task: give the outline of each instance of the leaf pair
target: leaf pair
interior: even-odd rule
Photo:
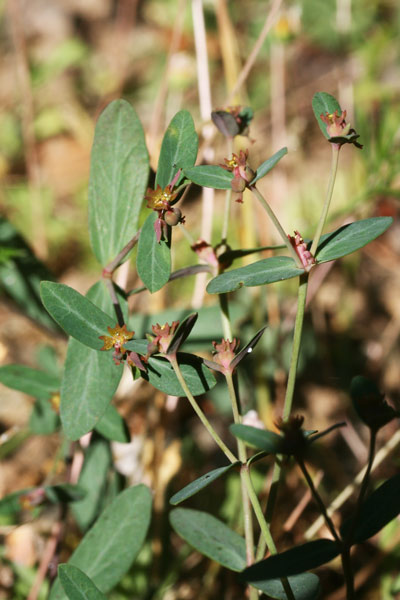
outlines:
[[[207,287],[208,293],[225,293],[233,291],[243,286],[250,287],[268,284],[299,276],[305,272],[301,269],[297,268],[292,258],[284,256],[278,256],[261,260],[247,266],[224,272],[210,281]],[[386,231],[393,221],[392,217],[375,217],[345,225],[330,233],[325,234],[321,237],[315,257],[318,264],[338,259],[360,249]]]
[[[177,508],[170,513],[170,521],[172,526],[178,534],[201,553],[229,569],[233,571],[246,573],[246,546],[244,538],[227,527],[223,522],[209,514],[196,510]],[[309,573],[303,573],[288,579],[296,600],[314,600],[318,597],[320,589],[318,577]],[[251,582],[253,586],[268,594],[270,597],[282,600],[286,600],[286,594],[279,579],[279,573],[272,578],[261,578]]]

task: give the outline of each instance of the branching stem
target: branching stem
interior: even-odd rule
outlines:
[[[237,458],[229,449],[217,433],[203,412],[195,399],[189,389],[183,376],[177,360],[175,356],[167,356],[168,359],[173,368],[179,382],[192,407],[204,426],[216,443],[224,453],[231,463],[237,462]]]

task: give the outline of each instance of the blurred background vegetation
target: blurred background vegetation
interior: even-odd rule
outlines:
[[[200,0],[1,0],[0,5],[0,209],[0,361],[40,366],[46,344],[53,347],[61,364],[66,345],[40,309],[35,291],[38,280],[50,273],[84,293],[101,274],[89,247],[87,223],[87,187],[95,120],[109,101],[122,96],[133,104],[144,126],[152,166],[155,170],[162,136],[172,116],[182,108],[188,109],[196,122],[203,159],[219,164],[227,154],[226,143],[210,122],[210,110],[236,104],[251,106],[255,114],[248,138],[240,137],[235,148],[248,148],[254,167],[285,144],[290,153],[261,185],[287,231],[299,229],[305,238],[313,233],[327,183],[331,152],[312,115],[311,100],[314,92],[325,91],[336,95],[365,148],[342,148],[329,230],[351,220],[377,215],[397,216],[400,193],[400,6],[397,0],[245,0],[203,0],[210,86],[201,52]],[[358,253],[318,271],[305,327],[296,406],[306,413],[310,427],[320,429],[348,416],[348,382],[358,372],[374,377],[395,403],[399,400],[400,318],[399,226],[397,220],[388,233]],[[155,489],[156,511],[153,540],[140,555],[141,567],[131,572],[111,598],[232,599],[244,597],[234,578],[174,539],[168,543],[164,514],[165,499],[216,460],[213,448],[204,440],[188,408],[141,385],[134,395],[126,382],[118,393],[117,404],[141,450],[129,447],[132,465],[119,468],[132,481],[143,479]],[[246,407],[256,408],[266,424],[271,425],[280,411],[290,350],[296,284],[289,282],[234,294],[232,310],[235,333],[244,340],[268,319],[269,328],[240,382]],[[27,426],[32,401],[3,387],[0,403],[0,433],[15,428],[14,443],[5,453],[0,475],[0,495],[63,473],[61,436],[34,436]],[[203,305],[203,319],[194,348],[207,352],[220,330],[214,297],[203,297],[203,289],[190,278],[176,281],[154,295],[144,294],[132,297],[135,330],[149,331],[149,322],[178,317],[182,310]],[[4,563],[0,570],[0,598],[27,598],[51,523],[51,516],[14,530],[0,530]],[[400,529],[394,526],[358,553],[362,587],[360,598],[395,598],[400,585],[397,560],[400,550]],[[365,463],[366,431],[351,422],[346,430],[339,430],[314,466],[324,470],[322,489],[332,499]],[[228,240],[233,248],[266,245],[275,241],[274,232],[251,198],[245,195],[244,205],[234,204]],[[216,192],[212,214],[199,189],[191,189],[182,207],[190,234],[218,243],[225,195]],[[195,499],[192,506],[211,510],[234,523],[237,479]],[[297,472],[289,471],[286,487],[291,491],[278,518],[276,536],[304,491]],[[177,232],[173,253],[175,269],[197,262],[186,240]],[[226,391],[218,386],[203,403],[211,418],[226,414]],[[323,570],[325,598],[340,598],[339,564]],[[269,18],[271,27],[241,88],[235,89],[236,82]],[[278,539],[280,549],[303,538],[304,522],[297,522]],[[140,285],[133,270],[120,280],[131,288]],[[308,525],[316,517],[310,505],[302,517]],[[75,547],[78,532],[73,529],[66,549]],[[380,576],[368,565],[379,556]],[[263,486],[268,466],[259,470],[259,487]],[[395,424],[387,426],[381,444],[392,435]],[[114,448],[114,459],[124,461],[122,448]],[[381,477],[399,465],[395,457]],[[140,318],[143,313],[157,313],[153,321]],[[207,234],[211,217],[215,227]]]

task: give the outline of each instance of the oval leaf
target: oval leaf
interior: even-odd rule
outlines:
[[[204,394],[215,386],[216,382],[215,378],[207,367],[203,363],[201,358],[191,354],[185,353],[178,353],[177,356],[179,365],[183,376],[191,392],[195,396]],[[151,357],[148,362],[148,368],[147,373],[141,371],[141,376],[146,379],[156,388],[169,395],[178,396],[186,396],[180,384],[170,363],[164,358],[157,358]]]
[[[170,516],[170,522],[175,531],[188,543],[204,555],[224,566],[234,571],[240,571],[244,569],[246,565],[246,549],[245,540],[238,534],[230,529],[222,522],[211,515],[200,511],[189,509],[178,508],[171,511]]]
[[[116,441],[122,443],[130,443],[130,435],[129,430],[125,421],[114,406],[110,404],[94,429],[104,437],[112,441]]]
[[[239,461],[228,465],[227,466],[215,469],[207,473],[193,481],[171,497],[169,503],[175,506],[196,494],[209,485],[214,481],[229,471],[235,466],[240,465]]]
[[[22,365],[14,364],[11,364],[0,367],[0,382],[9,388],[21,391],[31,396],[45,400],[47,400],[60,389],[60,378],[54,375]]]
[[[172,119],[167,129],[162,142],[155,183],[164,189],[172,180],[179,168],[191,167],[195,164],[198,148],[198,138],[192,117],[187,110],[181,110]]]
[[[199,395],[208,391],[214,387],[216,383],[215,378],[210,371],[204,364],[202,359],[195,355],[181,352],[176,355],[184,378],[190,390],[193,395]],[[141,370],[140,375],[158,389],[170,395],[179,396],[185,396],[184,392],[179,382],[171,365],[167,359],[159,356],[151,356],[148,361],[147,366],[147,373]],[[142,355],[146,355],[148,343],[147,340],[132,340],[125,344],[125,349],[134,351]]]
[[[283,437],[271,431],[259,429],[251,426],[239,424],[230,425],[230,430],[235,436],[244,441],[251,446],[270,454],[278,454],[282,452],[283,446]]]
[[[316,259],[318,263],[326,262],[340,258],[353,252],[361,248],[376,238],[387,230],[394,220],[390,217],[374,217],[345,225],[336,230],[321,237],[316,254]]]
[[[375,490],[362,505],[356,528],[352,538],[354,543],[360,543],[375,535],[386,525],[400,513],[400,474],[398,474],[388,480]],[[353,518],[345,521],[341,528],[341,533],[344,538],[353,526]]]
[[[265,161],[257,168],[256,173],[254,179],[250,183],[250,185],[254,185],[257,181],[269,173],[273,168],[280,160],[288,152],[287,147],[283,147],[271,157]]]
[[[104,266],[110,262],[137,232],[139,214],[146,188],[149,171],[149,160],[142,126],[132,106],[124,100],[116,100],[108,105],[99,117],[96,127],[92,151],[89,190],[89,228],[92,248],[99,262]]]
[[[327,132],[327,125],[321,120],[320,116],[321,114],[325,115],[326,113],[333,114],[337,109],[339,117],[342,113],[341,107],[335,97],[325,92],[319,92],[314,95],[312,101],[312,105],[313,111],[318,123],[321,130],[325,138],[327,139],[331,138]]]
[[[99,591],[92,581],[88,578],[86,574],[76,567],[72,565],[62,564],[58,568],[58,575],[62,586],[69,600],[107,600],[106,596]]]
[[[45,486],[44,488],[46,496],[49,501],[53,503],[60,503],[74,502],[83,498],[86,494],[86,490],[79,485],[76,485],[68,483],[61,484],[57,484],[53,486]]]
[[[171,271],[171,266],[170,243],[163,240],[157,242],[154,224],[158,216],[157,212],[152,212],[147,218],[142,227],[138,243],[137,264],[137,271],[144,285],[152,293],[160,289],[168,282]]]
[[[184,173],[187,178],[194,183],[200,186],[213,188],[216,189],[231,189],[231,182],[233,178],[233,173],[222,168],[222,167],[215,165],[202,165],[184,169]]]
[[[70,335],[86,346],[95,350],[100,350],[104,343],[98,337],[107,333],[107,326],[115,327],[117,319],[109,316],[89,300],[72,288],[64,284],[46,281],[41,283],[41,293],[42,301],[46,309],[56,322]]]
[[[89,348],[75,339],[69,339],[64,374],[61,387],[60,417],[65,434],[72,440],[76,440],[93,429],[104,414],[117,388],[123,372],[123,365],[114,365],[111,352],[99,351]],[[86,307],[88,302],[89,308],[93,307],[112,322],[112,318],[100,309],[98,305],[111,314],[113,310],[110,295],[102,282],[97,282],[89,291],[86,297],[81,296],[80,304]],[[126,309],[126,302],[120,297],[120,303],[124,313]],[[107,330],[103,328],[103,333],[107,334]],[[112,325],[115,326],[116,316]]]
[[[102,592],[109,592],[128,570],[143,544],[149,526],[151,513],[151,492],[147,487],[141,484],[125,490],[116,497],[113,501],[103,512],[92,528],[87,533],[69,559],[68,564],[75,566],[79,566]],[[63,600],[67,599],[58,578],[50,592],[50,600]]]
[[[260,260],[252,264],[225,272],[212,279],[207,286],[207,293],[224,293],[236,290],[243,286],[250,287],[262,285],[296,277],[305,272],[301,269],[297,268],[293,259],[285,256],[279,256]]]
[[[287,578],[294,596],[295,600],[316,600],[320,597],[321,589],[318,576],[311,573],[305,573],[297,575],[291,576]],[[278,600],[287,600],[287,596],[280,579],[270,579],[266,581],[258,581],[252,584],[255,587],[266,593],[271,598]]]
[[[85,454],[83,467],[79,477],[78,483],[80,487],[84,489],[86,493],[82,500],[75,502],[71,505],[71,510],[80,529],[84,531],[92,524],[99,511],[105,490],[107,481],[107,475],[111,462],[111,455],[108,443],[103,440],[97,440],[89,446]]]
[[[340,549],[335,541],[327,539],[321,539],[310,542],[294,547],[289,550],[269,557],[252,565],[244,570],[241,576],[245,581],[252,584],[264,580],[289,576],[303,573],[308,570],[316,568],[330,561],[340,554]]]

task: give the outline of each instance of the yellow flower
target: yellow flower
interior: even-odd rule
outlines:
[[[163,190],[159,184],[154,191],[148,187],[145,197],[147,201],[147,207],[157,211],[168,210],[170,207],[170,203],[176,198],[177,194],[172,192],[170,187],[168,184]]]
[[[122,353],[127,352],[123,345],[127,341],[133,338],[134,332],[127,331],[126,323],[122,327],[117,324],[115,328],[107,327],[110,336],[99,336],[99,339],[103,340],[104,344],[101,350],[109,350],[114,347],[117,352]]]

